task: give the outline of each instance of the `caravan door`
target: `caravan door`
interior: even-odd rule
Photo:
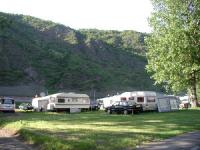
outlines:
[[[137,97],[136,98],[136,102],[137,104],[141,104],[143,108],[143,112],[144,111],[146,110],[146,105],[144,96],[139,96]]]
[[[145,109],[150,110],[157,110],[156,97],[152,96],[147,96],[146,99],[146,104],[147,108]]]
[[[47,98],[46,100],[39,100],[38,103],[38,110],[41,111],[47,111],[47,106],[49,102]]]

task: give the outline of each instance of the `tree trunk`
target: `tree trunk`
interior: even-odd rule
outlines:
[[[197,107],[198,106],[197,93],[196,85],[197,85],[196,73],[195,70],[192,74],[191,83],[191,93],[192,107]]]

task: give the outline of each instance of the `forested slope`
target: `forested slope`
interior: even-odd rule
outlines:
[[[132,31],[126,31],[122,32],[116,31],[104,31],[92,29],[84,30],[75,30],[69,27],[29,16],[0,13],[1,18],[8,21],[9,25],[4,28],[0,29],[0,86],[8,86],[34,84],[40,85],[56,91],[65,89],[70,90],[85,91],[93,89],[104,92],[108,90],[122,91],[129,90],[154,90],[155,88],[145,70],[146,63],[144,41],[145,34]]]

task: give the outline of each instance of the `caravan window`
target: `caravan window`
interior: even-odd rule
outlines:
[[[65,103],[65,99],[58,99],[58,103]]]
[[[126,97],[121,97],[122,102],[123,101],[126,101]]]
[[[129,100],[134,100],[134,97],[129,97]]]
[[[137,102],[144,102],[144,97],[137,97]]]
[[[147,102],[155,102],[155,97],[147,97]]]
[[[78,100],[74,98],[73,97],[72,102],[78,102]],[[80,100],[81,100],[81,99],[80,98]]]
[[[73,100],[71,98],[67,98],[66,101],[69,102]]]

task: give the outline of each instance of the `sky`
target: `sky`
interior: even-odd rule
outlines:
[[[150,0],[0,0],[0,11],[2,12],[28,15],[51,21],[65,25],[75,29],[88,29],[93,28],[91,29],[112,30],[117,30],[121,31],[126,30],[133,30],[141,32],[145,32],[149,33],[151,30],[148,24],[147,19],[152,11],[152,6]]]

